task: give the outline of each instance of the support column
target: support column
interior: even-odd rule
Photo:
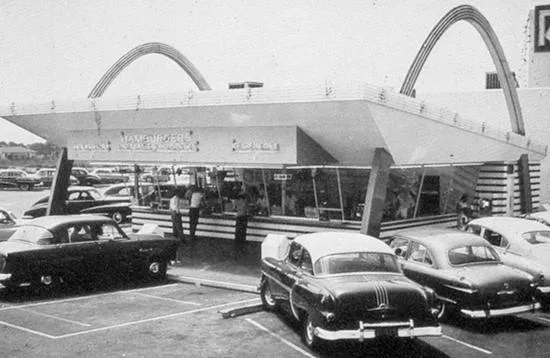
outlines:
[[[360,232],[371,236],[378,237],[380,233],[381,223],[385,201],[389,177],[390,167],[393,163],[393,157],[383,148],[376,148],[373,160],[372,168],[368,182],[362,219],[362,223]]]
[[[67,149],[64,147],[57,164],[56,172],[53,179],[51,191],[46,212],[46,215],[61,215],[68,214],[66,206],[67,191],[70,181],[70,177],[73,164],[73,160],[68,160]]]
[[[533,209],[531,193],[530,176],[528,156],[527,154],[522,154],[518,162],[518,171],[520,192],[521,214],[531,213]]]

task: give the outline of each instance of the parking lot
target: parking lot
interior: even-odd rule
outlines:
[[[254,294],[169,281],[153,285],[144,282],[135,284],[123,283],[91,288],[66,288],[54,292],[26,289],[12,292],[0,287],[0,333],[2,337],[2,356],[137,356],[246,356],[316,357],[321,356],[360,356],[469,357],[498,356],[515,357],[519,356],[544,357],[550,348],[550,315],[539,313],[499,319],[483,322],[459,319],[450,324],[443,324],[443,337],[414,340],[381,340],[365,344],[343,343],[328,346],[325,353],[311,352],[300,341],[300,327],[284,312],[276,314],[263,311],[258,311],[228,319],[223,318],[219,311],[259,303],[259,297]]]

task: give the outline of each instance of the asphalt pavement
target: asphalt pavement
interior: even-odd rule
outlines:
[[[256,242],[247,242],[244,250],[236,252],[233,240],[198,238],[194,244],[181,244],[178,255],[179,260],[171,263],[168,269],[168,275],[170,279],[188,283],[193,283],[207,286],[232,289],[256,293],[261,273],[261,244]]]

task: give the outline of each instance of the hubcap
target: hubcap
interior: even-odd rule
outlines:
[[[41,281],[44,285],[48,286],[52,284],[52,277],[48,275],[49,276],[43,276],[41,277]]]
[[[155,274],[159,273],[160,269],[160,264],[157,262],[152,262],[149,267],[149,271],[154,274]]]
[[[115,213],[114,213],[112,217],[113,219],[116,223],[120,223],[122,220],[122,214],[118,212],[117,212]]]

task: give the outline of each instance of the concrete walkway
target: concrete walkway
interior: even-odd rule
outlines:
[[[261,245],[256,242],[246,242],[246,252],[236,254],[233,245],[233,240],[198,238],[194,245],[181,245],[180,250],[180,261],[171,264],[168,268],[168,278],[182,282],[191,283],[207,286],[217,287],[257,293],[257,288],[260,281]]]

